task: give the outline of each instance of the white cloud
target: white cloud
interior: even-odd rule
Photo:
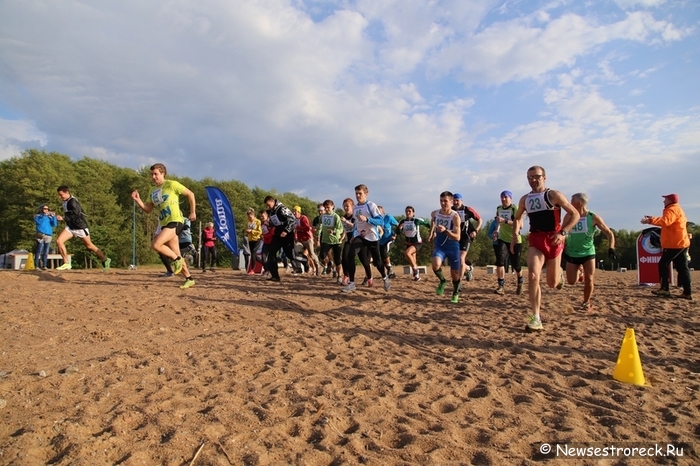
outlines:
[[[4,160],[12,157],[19,156],[23,149],[34,147],[42,147],[46,145],[48,141],[47,135],[38,130],[33,122],[24,120],[11,120],[0,118],[0,160]]]
[[[647,8],[651,8],[660,6],[667,2],[665,0],[615,0],[615,2],[620,8],[624,9],[628,9],[638,7]]]
[[[622,20],[608,25],[601,25],[589,18],[574,14],[565,14],[551,20],[550,15],[535,14],[522,18],[494,23],[470,37],[449,44],[442,48],[431,61],[432,65],[446,73],[452,68],[459,67],[465,82],[493,85],[503,84],[509,81],[535,78],[560,67],[573,65],[579,57],[592,53],[598,45],[617,40],[644,41],[668,41],[679,40],[690,32],[682,32],[666,21],[656,21],[650,13],[635,11]]]
[[[602,187],[616,174],[645,163],[656,168],[661,156],[687,164],[697,138],[698,111],[669,110],[653,100],[659,81],[670,75],[679,55],[691,53],[679,46],[694,30],[654,17],[656,10],[603,14],[587,2],[530,2],[393,0],[389,1],[223,1],[149,3],[130,0],[109,3],[6,0],[0,3],[0,107],[22,116],[0,121],[0,155],[33,144],[77,156],[89,155],[134,168],[162,160],[172,172],[197,178],[238,179],[250,185],[299,192],[317,199],[346,197],[360,181],[370,185],[371,197],[399,213],[408,202],[424,212],[437,206],[437,194],[444,189],[461,190],[471,202],[490,206],[503,188],[526,189],[524,169],[535,163],[546,165],[558,182],[581,183],[581,174],[566,175],[572,169],[599,174],[586,183]],[[661,49],[663,59],[649,59],[650,52]],[[685,60],[690,73],[697,71],[696,61]],[[683,17],[665,10],[659,18]],[[632,63],[633,72],[620,66],[623,59]],[[700,104],[689,95],[687,107]]]

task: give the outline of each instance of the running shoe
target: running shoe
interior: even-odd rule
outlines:
[[[181,289],[186,289],[192,287],[195,283],[195,282],[192,278],[188,278],[183,285],[180,286]]]
[[[517,283],[516,294],[518,295],[522,295],[523,283],[518,282],[520,283]]]
[[[103,271],[106,272],[109,270],[111,264],[111,260],[110,258],[106,258],[106,260],[102,263],[103,267]]]
[[[666,290],[660,289],[658,290],[653,290],[651,293],[657,296],[662,297],[671,297],[671,294],[669,290]]]
[[[182,270],[183,266],[183,260],[181,257],[180,259],[174,260],[172,263],[173,273],[176,275],[180,274]]]
[[[533,330],[542,330],[543,326],[540,319],[534,315],[529,317],[529,320],[527,325],[528,329]]]
[[[367,278],[364,278],[362,284],[362,286],[365,286],[367,284],[368,280]]]
[[[58,270],[71,270],[72,268],[72,267],[71,263],[65,263],[55,269]]]
[[[341,285],[347,286],[350,282],[349,277],[347,276],[343,276],[342,279]]]
[[[444,292],[446,285],[447,281],[446,280],[442,280],[436,289],[436,294],[438,295],[442,295]]]
[[[560,290],[563,288],[564,284],[564,275],[563,270],[560,269],[560,273],[559,282],[556,286],[557,291],[558,290]]]
[[[281,280],[280,277],[276,277],[272,276],[265,281],[278,282],[282,281]]]
[[[420,272],[417,270],[416,269],[413,275],[413,280],[417,282],[418,281],[420,281]]]
[[[354,282],[349,282],[345,287],[340,290],[343,292],[351,292],[356,290],[356,286]]]
[[[373,287],[373,278],[368,278],[370,279],[367,279],[365,283],[367,287]]]
[[[694,301],[692,294],[682,294],[678,296],[678,298],[688,300],[692,302],[693,301]]]
[[[459,303],[459,294],[457,293],[453,293],[452,297],[450,301],[452,303]]]
[[[393,272],[392,272],[388,274],[388,278],[391,279],[395,279],[397,277],[395,273]]]
[[[255,275],[254,269],[253,271],[252,269],[248,271],[247,274],[248,275]]]
[[[585,302],[581,305],[580,309],[581,311],[585,311],[585,312],[593,310],[592,309],[592,305],[589,303],[591,302]]]
[[[337,284],[340,285],[345,285],[344,281],[342,277],[338,277],[336,281]]]
[[[500,285],[499,285],[495,291],[493,292],[496,294],[500,295],[504,295],[505,293],[504,287]]]
[[[389,291],[391,287],[390,279],[389,277],[385,277],[383,280],[383,286],[385,291]]]
[[[174,273],[172,272],[166,272],[160,275],[159,274],[159,278],[165,278],[174,276]]]
[[[467,282],[471,282],[473,279],[473,268],[470,267],[468,271],[467,270],[466,275],[465,277]]]

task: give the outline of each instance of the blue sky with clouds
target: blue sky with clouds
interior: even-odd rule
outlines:
[[[235,179],[260,188],[294,192],[321,201],[329,197],[339,204],[360,182],[370,186],[370,198],[397,216],[410,203],[423,217],[438,206],[438,194],[445,189],[458,192],[486,218],[494,214],[501,190],[509,189],[519,196],[529,191],[524,173],[532,164],[546,167],[549,185],[567,195],[586,191],[592,207],[612,228],[641,229],[640,217],[661,214],[663,194],[677,192],[690,220],[700,224],[700,2],[689,0],[516,1],[332,0],[207,0],[192,2],[2,0],[0,4],[0,160],[17,155],[25,148],[41,148],[78,157],[87,156],[134,168],[163,161],[171,172],[196,178]]]

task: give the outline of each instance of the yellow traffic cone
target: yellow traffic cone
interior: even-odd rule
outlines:
[[[621,348],[618,357],[616,366],[613,375],[614,379],[625,383],[629,383],[641,386],[646,385],[634,332],[633,328],[628,328],[623,339]]]
[[[24,270],[26,271],[35,270],[34,259],[34,254],[30,252],[26,260]]]

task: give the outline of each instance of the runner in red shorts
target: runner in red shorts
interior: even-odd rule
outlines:
[[[527,170],[527,178],[532,191],[521,198],[519,202],[514,231],[519,231],[523,224],[523,216],[527,211],[530,227],[529,246],[527,258],[529,295],[532,312],[527,325],[528,330],[539,330],[543,329],[540,317],[541,301],[540,275],[544,266],[547,270],[547,283],[549,287],[561,289],[563,285],[563,276],[560,264],[560,256],[563,250],[565,239],[568,233],[579,220],[579,213],[561,192],[545,187],[546,175],[544,168],[536,165]],[[563,226],[561,220],[561,212],[562,208],[567,214]],[[515,243],[511,242],[510,248],[512,253]]]

